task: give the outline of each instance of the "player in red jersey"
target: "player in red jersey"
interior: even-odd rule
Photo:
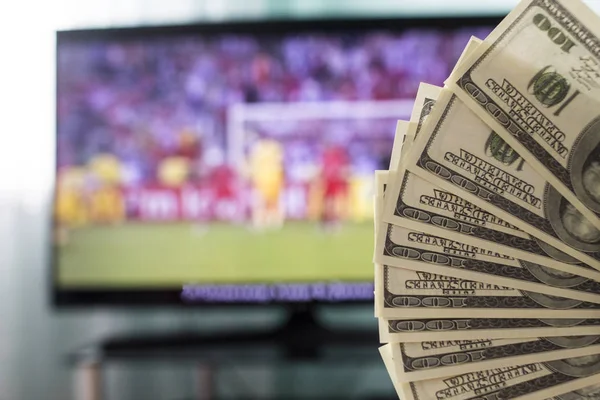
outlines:
[[[216,218],[220,220],[226,220],[230,222],[242,222],[243,215],[241,207],[238,200],[239,184],[238,176],[233,168],[225,163],[221,163],[210,170],[206,181],[212,190],[214,198],[214,208],[213,212]]]
[[[322,168],[321,175],[323,200],[321,214],[321,223],[324,228],[335,227],[341,219],[342,209],[347,197],[349,170],[349,161],[347,153],[345,149],[338,145],[330,145],[324,151],[322,161]]]

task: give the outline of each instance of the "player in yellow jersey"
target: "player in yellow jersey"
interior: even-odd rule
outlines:
[[[165,159],[159,164],[158,171],[158,180],[163,185],[174,188],[183,186],[187,182],[190,175],[192,166],[190,160],[184,157],[178,156],[170,157]]]
[[[110,154],[99,154],[91,159],[88,165],[88,172],[93,182],[93,186],[90,191],[89,196],[88,203],[90,218],[91,222],[112,224],[122,222],[125,218],[125,210],[124,201],[120,186],[122,178],[121,164],[117,157]]]
[[[60,170],[57,175],[56,189],[54,209],[55,221],[55,237],[57,244],[62,245],[68,244],[69,230],[85,224],[87,220],[87,212],[83,190],[86,172],[85,169],[77,167],[65,167]]]
[[[254,192],[252,206],[252,220],[254,228],[258,230],[263,230],[269,228],[277,228],[282,226],[284,219],[284,213],[280,203],[280,199],[284,181],[283,158],[283,151],[281,146],[277,141],[269,139],[259,139],[254,144],[249,154],[248,167],[248,171]]]
[[[74,227],[86,223],[86,216],[83,195],[83,187],[85,176],[85,170],[77,167],[69,167],[61,170],[58,175],[57,180],[57,185],[55,207],[55,213],[57,222],[62,225],[69,227]]]

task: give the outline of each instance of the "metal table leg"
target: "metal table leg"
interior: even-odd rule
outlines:
[[[214,400],[215,373],[213,365],[209,364],[199,364],[197,367],[196,377],[197,381],[196,389],[197,393],[196,398],[198,400]]]
[[[83,363],[77,366],[75,372],[75,391],[74,396],[75,400],[102,400],[103,395],[102,392],[102,383],[101,364],[96,362],[92,363]]]

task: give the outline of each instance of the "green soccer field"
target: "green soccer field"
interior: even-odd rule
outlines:
[[[70,232],[68,243],[55,249],[59,284],[63,286],[99,286],[178,287],[185,283],[204,282],[220,283],[241,282],[372,280],[373,227],[371,223],[345,225],[336,233],[323,233],[314,223],[287,223],[283,229],[264,233],[255,233],[244,227],[216,224],[201,228],[188,224],[128,224],[116,226],[98,226],[83,228]]]

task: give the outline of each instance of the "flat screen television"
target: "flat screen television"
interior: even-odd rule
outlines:
[[[372,205],[374,169],[387,169],[397,119],[408,119],[419,82],[442,85],[471,35],[484,38],[501,18],[332,20],[255,22],[162,27],[65,31],[57,32],[57,87],[56,172],[53,220],[52,290],[55,305],[125,305],[178,304],[182,305],[365,302],[373,299],[373,234]]]

